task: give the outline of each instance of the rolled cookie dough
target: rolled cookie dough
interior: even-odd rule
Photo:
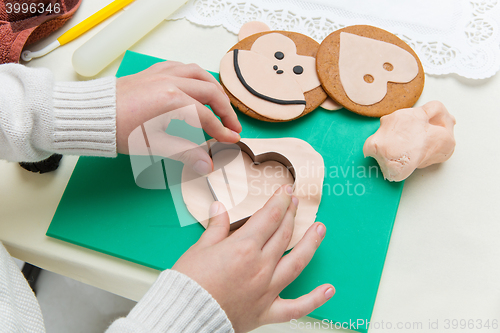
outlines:
[[[299,200],[293,233],[287,249],[291,249],[303,236],[309,227],[315,222],[318,209],[321,199],[324,174],[324,162],[322,156],[317,152],[305,141],[294,138],[281,138],[277,139],[241,139],[245,144],[250,147],[256,156],[268,152],[275,151],[286,157],[293,165],[295,172],[294,194]],[[270,187],[288,183],[293,183],[293,179],[283,165],[277,162],[269,161],[256,166],[246,154],[243,154],[249,192],[247,197],[240,203],[227,211],[232,221],[252,214],[263,206],[273,193]],[[206,178],[197,176],[191,168],[184,166],[182,174],[182,196],[189,212],[206,228],[208,224],[208,209],[214,200],[207,183]]]
[[[453,130],[456,123],[455,118],[450,114],[442,103],[437,101],[433,101],[417,108],[401,109],[389,115],[383,116],[380,120],[381,125],[377,132],[366,140],[363,149],[365,157],[370,156],[376,159],[386,179],[390,181],[401,181],[407,178],[417,168],[424,168],[432,164],[441,163],[449,159],[454,152],[455,142]]]

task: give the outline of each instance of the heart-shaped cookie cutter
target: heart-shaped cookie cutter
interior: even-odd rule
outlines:
[[[294,180],[294,187],[296,176],[295,169],[291,161],[280,153],[275,151],[267,152],[255,155],[251,148],[241,141],[235,144],[226,144],[218,142],[213,143],[207,142],[209,148],[208,153],[211,158],[220,151],[228,149],[239,150],[247,154],[252,160],[255,165],[269,161],[275,161],[285,166],[292,176]],[[230,230],[234,230],[242,226],[251,216],[251,215],[230,223]],[[209,189],[215,201],[220,201],[218,196],[208,176],[206,178]],[[224,169],[222,169],[228,190],[230,193],[230,186],[225,175]]]

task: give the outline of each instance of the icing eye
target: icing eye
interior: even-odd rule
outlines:
[[[284,58],[284,54],[281,52],[279,51],[274,54],[274,55],[276,59],[281,60]]]
[[[365,82],[369,83],[373,83],[374,81],[374,77],[371,75],[367,74],[366,76],[365,74],[363,78]]]
[[[280,74],[281,74],[285,71],[282,70],[279,70],[275,73]]]
[[[278,70],[278,66],[276,65],[274,65],[273,68],[274,70]]]
[[[303,72],[303,67],[298,65],[294,67],[293,68],[293,72],[298,75],[302,74]]]
[[[391,64],[386,62],[386,63],[383,64],[383,68],[388,71],[392,71],[394,68],[395,67]]]

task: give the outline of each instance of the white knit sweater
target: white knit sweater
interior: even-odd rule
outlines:
[[[48,69],[30,69],[20,65],[0,65],[0,158],[12,161],[39,161],[49,157],[52,153],[116,157],[116,85],[114,76],[93,81],[56,83]],[[233,332],[232,326],[225,313],[211,295],[192,279],[176,271],[168,270],[162,272],[151,288],[126,317],[117,320],[108,328],[107,333],[148,332]],[[0,332],[45,332],[41,311],[35,296],[15,263],[0,242]]]

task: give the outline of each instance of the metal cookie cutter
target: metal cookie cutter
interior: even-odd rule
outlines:
[[[207,142],[209,146],[208,154],[212,159],[219,151],[230,149],[235,150],[235,158],[233,161],[237,159],[237,155],[241,156],[241,151],[246,153],[253,161],[257,165],[264,162],[271,161],[279,162],[287,168],[293,177],[295,186],[296,174],[295,169],[290,160],[277,151],[271,151],[262,153],[255,155],[251,148],[241,141],[235,144],[227,144],[216,142],[211,144]],[[207,183],[214,200],[224,202],[228,210],[241,202],[245,198],[248,193],[248,190],[243,197],[237,193],[242,191],[234,191],[234,188],[224,167],[216,170],[206,177]],[[217,192],[209,178],[212,174],[220,172],[219,177],[223,177],[226,187],[226,191],[221,191]],[[230,230],[234,230],[242,226],[251,216],[250,215],[235,221],[231,221]],[[245,172],[242,156],[241,159],[241,167],[244,174]],[[244,181],[246,182],[246,175]]]

